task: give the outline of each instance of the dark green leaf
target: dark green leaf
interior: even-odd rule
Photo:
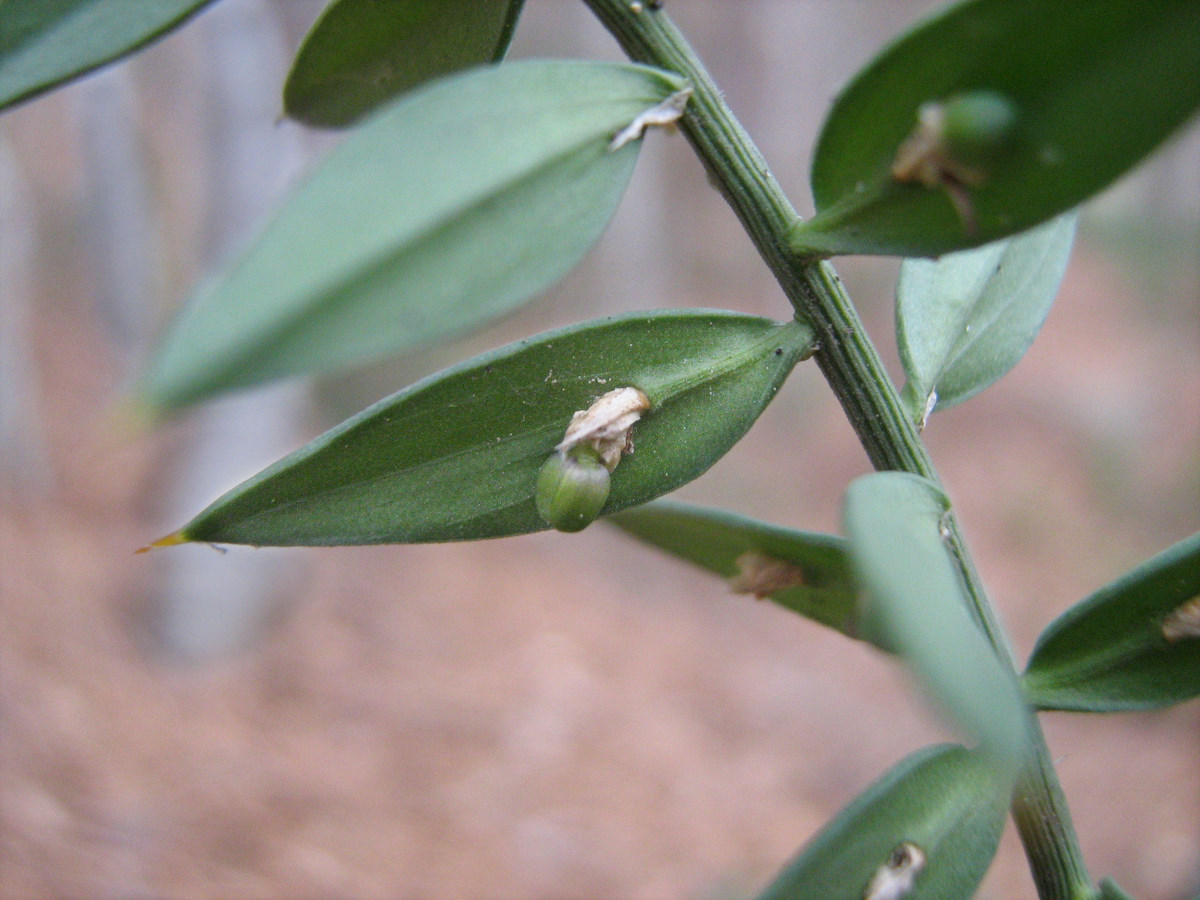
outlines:
[[[918,751],[900,763],[840,812],[800,853],[762,894],[758,900],[855,900],[901,896],[906,900],[966,900],[972,896],[994,857],[1005,820],[1012,780],[996,771],[988,759],[957,746],[945,745]],[[911,891],[891,894],[870,890],[881,868],[906,844],[912,860],[918,852],[924,863],[916,866]]]
[[[0,109],[31,98],[132,52],[175,28],[208,4],[212,0],[5,0],[0,5]]]
[[[573,414],[614,388],[635,387],[647,394],[651,407],[632,429],[637,451],[626,455],[612,471],[607,513],[645,502],[682,485],[705,471],[746,432],[797,361],[808,354],[813,335],[807,326],[715,311],[674,311],[618,317],[575,326],[511,345],[436,375],[374,405],[225,495],[163,544],[184,540],[272,545],[321,545],[461,540],[518,534],[547,528],[533,500],[540,469],[562,439]]]
[[[1200,532],[1152,558],[1073,607],[1049,625],[1038,641],[1022,681],[1029,699],[1037,708],[1086,711],[1119,711],[1162,707],[1200,696]]]
[[[812,179],[817,215],[795,229],[796,250],[820,255],[867,253],[926,256],[983,244],[1026,229],[1069,210],[1111,183],[1155,148],[1200,107],[1200,5],[1193,0],[1094,0],[1085,6],[1039,0],[974,0],[956,5],[923,24],[878,55],[840,95],[826,121],[815,152]],[[955,98],[997,95],[1006,98],[1016,115],[1011,138],[984,166],[972,166],[934,187],[892,177],[898,151],[917,126],[919,108],[945,109]]]
[[[671,75],[643,67],[581,62],[526,62],[470,71],[417,90],[354,133],[292,198],[243,260],[193,299],[167,338],[143,389],[150,407],[169,410],[221,391],[284,376],[330,370],[402,350],[480,323],[526,301],[564,275],[599,237],[625,189],[640,142],[609,153],[608,140],[646,110],[656,106],[680,87]]]
[[[1067,267],[1075,228],[1075,214],[1067,214],[1026,233],[971,250],[952,253],[937,260],[911,259],[903,262],[897,287],[897,333],[902,363],[909,380],[905,392],[922,422],[931,411],[961,402],[995,382],[1020,360],[1032,343],[1047,316]]]
[[[1027,742],[1026,713],[1013,676],[1000,662],[968,612],[965,590],[941,535],[950,504],[938,487],[923,478],[899,472],[880,472],[857,478],[846,492],[844,517],[855,573],[864,593],[859,625],[864,637],[902,656],[936,702],[970,735],[1001,757],[1015,761],[1023,756]]]
[[[737,592],[759,595],[850,636],[855,636],[856,590],[850,575],[845,539],[831,535],[803,532],[776,526],[724,511],[669,501],[660,501],[616,514],[607,521],[643,541],[700,566],[728,580]],[[754,578],[756,568],[763,574],[761,579]]]
[[[399,94],[431,78],[504,58],[524,0],[334,0],[325,10],[304,39],[284,87],[284,104],[287,115],[314,126],[344,127]]]

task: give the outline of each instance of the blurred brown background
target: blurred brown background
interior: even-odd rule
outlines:
[[[148,434],[125,428],[116,410],[156,331],[203,273],[242,244],[289,183],[334,140],[277,120],[286,60],[321,4],[307,0],[226,0],[135,60],[4,115],[0,125],[0,890],[2,898],[747,898],[839,807],[910,750],[947,736],[912,695],[901,672],[874,653],[768,604],[728,595],[723,585],[596,525],[577,537],[546,534],[470,545],[218,553],[198,546],[134,557],[132,550],[176,526],[222,490],[358,407],[445,363],[532,332],[618,310],[711,305],[785,318],[789,309],[679,136],[652,135],[617,220],[593,255],[549,295],[475,337],[317,387],[285,386],[220,402]],[[1200,134],[1196,126],[1088,209],[1061,297],[1032,352],[1008,378],[973,401],[935,416],[926,434],[1021,659],[1047,621],[1080,597],[1200,526]],[[1091,868],[1146,900],[1182,900],[1200,891],[1200,704],[1160,712],[1106,717],[1051,715],[1044,719]],[[834,91],[890,36],[934,4],[891,0],[672,0],[669,9],[699,49],[802,212],[808,212],[807,151]],[[837,531],[840,494],[867,462],[813,366],[803,366],[741,445],[681,495],[797,527]],[[618,58],[614,47],[577,2],[528,0],[513,54]],[[895,261],[847,259],[838,266],[879,345],[894,363],[891,306]],[[981,897],[1033,897],[1020,847],[1010,832]]]

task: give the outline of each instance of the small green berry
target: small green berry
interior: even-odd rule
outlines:
[[[1006,96],[994,91],[981,90],[955,95],[941,104],[941,138],[946,156],[957,163],[971,166],[984,165],[995,162],[1011,144],[1014,137],[1019,115],[1016,105]]]
[[[608,497],[610,482],[609,472],[597,453],[590,446],[580,445],[565,453],[557,451],[547,459],[539,472],[535,494],[535,502],[539,513],[546,522],[556,529],[565,532],[578,532],[597,518]]]

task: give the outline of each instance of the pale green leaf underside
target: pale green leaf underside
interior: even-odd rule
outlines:
[[[0,5],[0,109],[28,99],[128,54],[176,27],[208,4],[212,0],[5,0]]]
[[[623,457],[612,475],[606,513],[648,501],[697,477],[725,453],[753,423],[797,361],[809,353],[813,334],[807,326],[718,311],[670,311],[617,317],[567,328],[514,344],[431,377],[376,404],[226,494],[182,529],[178,539],[263,545],[318,545],[449,541],[519,534],[547,528],[533,502],[539,469],[562,438],[574,411],[585,409],[600,395],[619,387],[635,387],[647,394],[653,407],[633,429],[636,451]]]
[[[950,744],[917,751],[893,768],[830,821],[764,891],[758,900],[862,900],[877,870],[884,865],[902,841],[918,847],[926,861],[903,900],[969,900],[994,858],[1005,820],[1011,782],[995,770],[987,758]],[[887,728],[887,722],[878,722],[876,727]]]
[[[803,583],[770,593],[772,601],[850,636],[855,636],[856,590],[850,574],[845,540],[837,536],[798,531],[747,518],[730,512],[670,501],[660,501],[616,514],[607,521],[640,540],[708,570],[727,580],[743,571],[737,560],[748,552],[761,553],[796,566],[803,575]]]
[[[1038,641],[1022,680],[1030,702],[1038,708],[1089,711],[1120,711],[1162,707],[1200,696],[1200,534],[1196,534],[1150,559],[1065,612],[1049,625]]]
[[[678,81],[664,72],[637,66],[578,62],[523,62],[482,69],[444,79],[412,93],[354,132],[292,197],[243,259],[194,296],[167,336],[142,389],[150,407],[170,410],[219,392],[285,376],[334,370],[409,348],[476,325],[531,298],[569,271],[601,234],[629,180],[639,141],[614,153],[606,149],[611,136],[678,89]]]
[[[948,254],[937,260],[911,259],[903,262],[897,286],[897,334],[901,358],[908,380],[907,392],[917,400],[921,411],[945,408],[969,398],[1005,375],[1029,349],[1049,312],[1068,264],[1077,217],[1070,213],[1020,235],[974,249]]]
[[[328,6],[306,36],[298,52],[284,88],[284,105],[287,115],[313,126],[344,127],[401,93],[435,77],[502,59],[524,0],[407,0],[380,4],[379,0],[336,0]]]
[[[880,472],[857,478],[846,492],[843,515],[854,570],[864,595],[860,627],[865,637],[893,651],[904,659],[934,701],[962,730],[999,756],[1014,762],[1023,756],[1027,739],[1025,710],[1013,676],[1003,667],[967,610],[965,590],[942,537],[943,522],[950,509],[944,494],[928,480],[900,472]]]

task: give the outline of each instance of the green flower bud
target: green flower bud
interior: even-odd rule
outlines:
[[[980,90],[956,95],[943,103],[941,109],[941,138],[946,156],[958,163],[973,166],[985,165],[994,162],[1012,143],[1018,119],[1018,109],[1009,98],[997,92]]]
[[[546,522],[556,529],[565,532],[578,532],[597,518],[608,497],[610,482],[609,471],[595,450],[587,445],[579,445],[566,452],[557,451],[549,457],[540,470],[536,486],[535,501],[538,512]]]
[[[891,176],[899,182],[917,182],[928,188],[943,189],[957,211],[967,234],[975,230],[975,216],[969,189],[981,187],[987,183],[991,167],[1010,149],[1014,139],[1019,116],[1017,107],[1005,96],[994,91],[978,90],[955,95],[942,102],[931,101],[918,108],[917,125],[899,147],[891,166]]]

